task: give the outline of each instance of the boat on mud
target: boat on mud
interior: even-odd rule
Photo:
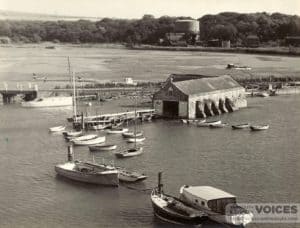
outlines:
[[[253,214],[237,204],[236,196],[219,189],[209,186],[191,186],[185,185],[180,188],[180,200],[181,200],[188,205],[200,211],[205,213],[210,219],[223,224],[224,223],[239,226],[243,225],[244,226],[252,221]]]
[[[101,144],[97,145],[98,144],[91,146],[89,146],[89,150],[92,152],[102,151],[106,151],[115,150],[117,147],[117,145],[113,144]]]
[[[249,128],[250,124],[248,123],[244,123],[242,124],[232,125],[232,129],[235,129],[233,130],[238,129],[242,129]]]
[[[269,125],[251,125],[250,128],[252,131],[260,131],[269,129]]]
[[[158,186],[152,190],[151,196],[151,200],[153,209],[155,216],[164,221],[177,224],[186,225],[200,225],[203,221],[207,220],[206,214],[199,210],[193,208],[185,203],[181,200],[173,196],[164,193],[162,188],[163,186],[161,183],[161,173],[159,173],[159,177]]]
[[[227,65],[226,69],[230,69],[241,70],[252,70],[252,68],[247,66],[241,66],[237,65],[230,63],[232,64],[227,64]]]

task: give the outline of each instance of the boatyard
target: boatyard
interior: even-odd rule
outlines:
[[[300,97],[294,92],[279,93],[285,90],[298,90],[297,83],[298,72],[297,57],[286,57],[254,56],[238,54],[205,53],[178,53],[146,51],[98,49],[85,48],[85,56],[80,61],[85,61],[85,67],[76,64],[78,52],[83,50],[60,48],[54,55],[49,49],[41,50],[52,57],[49,67],[36,74],[47,75],[47,79],[55,77],[54,68],[66,81],[38,81],[32,77],[32,72],[36,72],[40,63],[35,57],[38,51],[29,47],[23,50],[11,48],[21,55],[29,50],[36,53],[27,59],[35,69],[24,68],[24,72],[7,72],[10,68],[0,67],[0,76],[8,87],[4,92],[16,87],[16,82],[26,84],[38,84],[37,99],[21,104],[23,95],[0,106],[1,145],[0,178],[2,183],[0,190],[0,227],[28,227],[35,223],[37,227],[65,227],[70,225],[77,227],[170,227],[169,220],[191,224],[200,224],[204,227],[227,227],[231,224],[242,224],[248,227],[274,227],[274,224],[251,224],[252,214],[239,207],[234,207],[230,221],[219,217],[225,212],[223,206],[230,202],[245,203],[270,202],[292,202],[300,197],[299,192],[291,190],[300,186],[294,180],[299,179],[299,156],[296,152],[300,145],[297,139],[300,133],[297,124],[300,120]],[[242,66],[251,66],[251,72],[258,77],[254,78],[242,69],[226,69],[227,64],[236,61]],[[85,75],[103,82],[79,82],[77,75]],[[56,64],[66,59],[62,53],[69,56],[72,72],[65,69],[65,64]],[[281,76],[292,75],[292,79],[285,81],[275,80],[275,71],[279,71]],[[96,66],[101,70],[90,71],[98,62],[89,57],[99,54],[101,64]],[[113,82],[136,83],[125,87],[120,86],[112,87]],[[57,95],[55,101],[47,99],[49,92]],[[242,212],[244,217],[237,222],[235,216]],[[211,207],[220,216],[207,212]],[[157,178],[158,172],[162,172],[162,182]],[[85,94],[79,94],[80,88],[86,88]],[[8,74],[14,74],[16,78],[9,80]],[[49,103],[60,104],[55,107],[49,107]],[[190,199],[200,202],[196,207]],[[248,76],[248,82],[239,78]],[[213,200],[221,203],[214,207]],[[35,107],[37,103],[48,107]],[[7,55],[11,52],[1,48]],[[295,227],[293,223],[284,227]],[[218,65],[210,64],[213,59]],[[81,97],[95,94],[95,97]],[[194,193],[198,198],[191,198]]]

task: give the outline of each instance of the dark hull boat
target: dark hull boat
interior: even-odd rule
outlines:
[[[249,127],[251,128],[250,129],[253,131],[260,131],[269,129],[269,125],[253,125]]]
[[[204,213],[203,213],[188,206],[178,199],[174,197],[164,194],[159,194],[156,189],[152,191],[151,198],[151,199],[154,212],[155,215],[162,220],[164,220],[172,223],[181,224],[198,225],[200,224],[207,219],[207,218]]]
[[[137,148],[132,148],[122,152],[115,153],[116,157],[121,158],[131,157],[141,155],[143,152],[143,147],[135,147]]]
[[[168,195],[163,192],[161,181],[161,171],[158,175],[158,187],[154,188],[151,194],[151,201],[155,216],[162,220],[172,223],[181,224],[196,225],[200,224],[207,219],[207,215],[202,211],[193,208],[184,203],[183,201],[175,197]]]
[[[99,145],[89,146],[89,150],[92,152],[99,151],[106,151],[115,150],[117,147],[117,145],[111,144],[101,144]]]
[[[250,125],[247,123],[243,123],[245,124],[232,125],[232,129],[236,130],[237,129],[244,129],[249,127]]]
[[[129,171],[124,168],[118,167],[115,168],[119,171],[119,180],[123,182],[129,182],[127,183],[136,182],[142,181],[148,178],[146,175],[139,173],[135,171]]]

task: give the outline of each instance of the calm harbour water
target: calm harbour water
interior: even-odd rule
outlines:
[[[285,96],[287,97],[254,98],[248,100],[249,107],[234,113],[221,116],[222,121],[232,124],[249,121],[253,123],[269,123],[271,128],[267,131],[254,133],[247,130],[235,131],[229,128],[219,129],[198,128],[194,126],[183,125],[177,121],[167,121],[161,120],[137,126],[144,131],[147,138],[144,144],[144,154],[138,157],[124,160],[116,160],[112,152],[95,153],[95,161],[114,160],[116,164],[143,171],[150,176],[144,183],[133,184],[135,189],[147,189],[156,185],[157,173],[160,170],[164,172],[165,191],[177,195],[181,185],[211,185],[228,191],[238,196],[239,202],[299,202],[300,196],[300,166],[299,141],[300,131],[298,125],[300,121],[300,96]],[[130,189],[123,185],[118,188],[113,188],[83,184],[57,177],[54,170],[54,165],[65,161],[67,156],[67,144],[61,135],[48,134],[47,128],[64,122],[71,113],[71,109],[25,109],[16,104],[0,107],[0,154],[0,227],[165,227],[170,226],[154,218],[148,192],[142,192]],[[91,160],[92,156],[86,147],[75,147],[75,154],[78,159]],[[107,141],[118,143],[120,151],[128,147],[120,135],[107,135]],[[248,227],[283,227],[279,225],[258,225]],[[207,224],[203,227],[220,227],[215,224]],[[297,227],[291,224],[284,227]]]
[[[122,160],[116,159],[112,152],[95,153],[95,160],[101,162],[103,158],[116,164],[141,171],[150,176],[146,181],[130,186],[136,189],[148,189],[157,185],[157,171],[163,171],[163,180],[166,192],[177,195],[181,185],[211,185],[227,191],[237,196],[240,203],[300,203],[300,140],[300,96],[281,96],[277,97],[248,99],[248,108],[233,113],[220,116],[221,121],[231,124],[248,122],[270,124],[270,130],[255,133],[248,130],[234,131],[229,128],[219,129],[199,128],[182,124],[177,121],[160,120],[137,126],[145,132],[144,154],[138,157]],[[0,227],[166,227],[175,227],[156,219],[153,215],[149,192],[130,189],[125,185],[115,188],[89,185],[75,182],[56,176],[53,165],[67,161],[67,144],[61,135],[48,134],[48,128],[65,123],[67,118],[72,114],[71,109],[46,108],[38,109],[26,109],[17,104],[0,106]],[[252,65],[269,68],[277,66],[288,69],[293,65],[295,71],[299,70],[296,63],[299,58],[277,57],[266,56],[269,60],[259,61],[260,56],[240,55],[180,53],[176,56],[169,52],[140,52],[141,59],[145,61],[136,65],[138,57],[137,52],[122,50],[103,50],[107,63],[102,62],[98,65],[83,65],[87,62],[97,63],[91,49],[78,50],[68,49],[62,54],[60,49],[54,57],[49,50],[44,50],[40,53],[35,49],[1,49],[0,59],[7,61],[0,68],[0,76],[2,81],[30,79],[32,71],[47,72],[65,69],[65,63],[59,61],[71,53],[83,73],[102,70],[108,78],[118,78],[125,68],[135,76],[144,77],[140,74],[145,71],[144,79],[151,77],[163,79],[182,65],[181,72],[195,73],[198,59],[202,65],[216,64],[218,68],[228,62],[246,63],[250,58]],[[118,143],[118,151],[130,147],[119,135],[107,135],[107,142]],[[75,157],[82,160],[93,160],[87,147],[75,147]],[[120,108],[119,100],[96,107],[97,110],[114,111]],[[249,224],[249,228],[260,227],[299,227],[299,224]],[[220,224],[206,223],[202,227],[220,227]],[[49,66],[44,62],[49,59]],[[14,78],[9,78],[13,71]],[[79,58],[74,57],[80,53]]]

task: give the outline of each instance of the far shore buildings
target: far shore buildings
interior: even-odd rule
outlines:
[[[247,106],[247,102],[245,96],[245,89],[229,76],[227,75],[216,77],[192,74],[171,74],[168,78],[163,88],[154,94],[153,101],[154,108],[157,114],[162,116],[176,118],[187,118],[191,119],[198,118],[203,118],[220,114],[234,111]]]

